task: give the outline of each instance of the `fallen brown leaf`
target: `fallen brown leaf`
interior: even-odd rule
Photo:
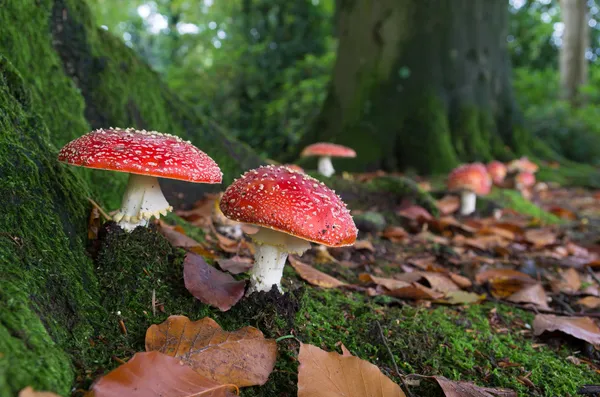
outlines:
[[[405,240],[409,235],[402,227],[398,226],[388,226],[382,231],[381,236],[382,237],[388,239],[393,242],[399,242]]]
[[[396,279],[410,283],[411,282],[417,282],[420,280],[425,279],[429,284],[433,290],[438,291],[444,293],[451,291],[456,291],[460,289],[451,279],[440,273],[434,272],[428,272],[412,271],[414,272],[397,274],[394,276]]]
[[[198,373],[188,366],[181,363],[179,359],[154,351],[137,353],[127,362],[97,380],[92,386],[86,397],[120,397],[124,396],[133,397],[188,397],[192,396],[205,397],[229,397],[237,395],[238,388],[231,384],[220,384]]]
[[[402,287],[393,289],[387,292],[386,295],[401,298],[419,300],[423,299],[428,300],[433,300],[442,298],[444,294],[433,290],[418,283],[414,282]]]
[[[589,309],[595,309],[600,308],[600,298],[595,296],[588,296],[578,300],[576,303],[581,306],[583,306]]]
[[[530,243],[537,247],[541,247],[553,244],[556,242],[556,235],[551,231],[547,229],[530,229],[525,232],[525,239]]]
[[[550,208],[547,211],[562,219],[575,220],[577,219],[577,215],[574,212],[564,208],[555,206]]]
[[[478,386],[472,383],[460,381],[453,381],[441,376],[431,377],[436,380],[446,397],[517,397],[517,392],[507,389],[497,389]]]
[[[341,281],[318,270],[309,265],[302,262],[293,256],[289,255],[288,260],[292,266],[300,276],[303,279],[313,285],[318,286],[324,288],[334,288],[343,286],[347,285],[346,283]]]
[[[458,196],[452,195],[446,195],[441,200],[437,200],[436,204],[441,214],[446,215],[452,214],[458,210],[460,206],[460,200]]]
[[[517,303],[530,303],[535,305],[543,309],[550,309],[547,302],[548,298],[541,284],[537,283],[535,284],[526,286],[519,291],[516,292],[506,298],[509,301]]]
[[[256,385],[262,385],[267,381],[276,361],[277,347],[275,340],[265,339],[261,331],[253,327],[248,326],[233,332],[224,331],[215,321],[207,317],[192,323],[186,316],[170,316],[166,321],[158,325],[153,325],[148,328],[145,341],[147,351],[158,351],[169,356],[176,357],[202,375],[219,383],[232,383],[240,387]]]
[[[97,240],[99,230],[102,224],[101,214],[99,208],[95,206],[93,206],[90,213],[88,220],[88,240]]]
[[[505,298],[521,290],[526,285],[534,284],[536,280],[524,273],[511,269],[506,269],[500,268],[498,269],[492,269],[481,272],[476,275],[476,280],[477,284],[489,283],[493,295],[499,298]]]
[[[410,283],[408,282],[395,279],[379,277],[371,275],[367,273],[363,273],[359,275],[359,280],[364,283],[373,283],[382,286],[388,290],[392,290],[396,289],[410,286]]]
[[[459,290],[454,290],[456,291],[451,291],[445,294],[444,299],[435,302],[454,305],[478,303],[486,299],[486,294],[476,294],[476,293]]]
[[[372,242],[368,240],[358,240],[354,243],[353,247],[358,250],[364,249],[374,253],[375,249]]]
[[[581,287],[582,283],[579,273],[573,268],[569,268],[560,272],[561,279],[553,285],[554,289],[558,292],[562,292],[568,294],[573,294],[578,292]]]
[[[31,387],[28,386],[20,391],[18,397],[60,397],[60,396],[54,393],[50,392],[46,392],[36,391]]]
[[[561,317],[549,314],[536,314],[533,324],[534,335],[538,336],[545,332],[559,331],[592,344],[600,344],[600,329],[592,319],[588,317]]]
[[[189,250],[196,247],[201,247],[200,243],[182,233],[181,229],[176,226],[172,226],[161,220],[158,220],[158,230],[174,247],[178,247],[183,248]]]
[[[429,212],[422,207],[414,205],[410,205],[397,211],[398,215],[405,217],[409,219],[419,221],[432,219],[433,217]]]
[[[217,262],[220,268],[233,274],[238,274],[246,272],[250,270],[253,266],[254,262],[252,258],[245,257],[241,257],[236,255],[230,258],[226,258],[218,259]]]
[[[299,363],[298,382],[298,397],[331,397],[338,396],[367,397],[405,397],[404,393],[398,385],[382,374],[378,367],[357,357],[349,355],[343,355],[333,352],[326,352],[315,346],[301,343],[298,359]]]
[[[193,253],[187,253],[184,259],[184,281],[186,289],[195,297],[204,303],[218,308],[222,311],[227,311],[243,297],[246,282],[243,280],[236,281],[230,274],[224,273],[207,264],[202,257]]]

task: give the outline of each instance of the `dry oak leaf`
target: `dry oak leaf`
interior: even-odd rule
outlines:
[[[353,247],[357,250],[365,249],[365,250],[372,252],[376,251],[371,241],[367,240],[358,240],[354,243]]]
[[[309,265],[302,262],[293,256],[290,255],[288,258],[289,262],[302,279],[313,285],[318,286],[324,288],[334,288],[343,286],[347,285],[346,283],[341,281],[318,270]]]
[[[517,397],[517,392],[507,389],[497,389],[478,386],[472,383],[460,381],[453,381],[441,376],[431,377],[436,380],[446,397]]]
[[[460,206],[460,200],[458,196],[452,195],[447,195],[439,200],[437,200],[436,205],[441,214],[446,215],[452,214],[458,210]]]
[[[579,339],[595,345],[600,344],[600,329],[592,319],[588,317],[563,317],[547,314],[536,314],[533,324],[534,335],[538,336],[545,332],[559,331]]]
[[[35,391],[32,387],[28,386],[20,391],[18,395],[18,397],[60,397],[60,396],[56,394],[51,392],[47,392]]]
[[[158,351],[167,355],[175,357],[188,365],[201,375],[219,383],[235,384],[239,387],[262,385],[266,382],[275,364],[277,353],[277,346],[275,340],[265,339],[261,331],[253,327],[248,326],[232,332],[224,331],[215,321],[207,317],[192,323],[186,316],[170,316],[164,323],[152,325],[147,331],[145,341],[147,351]]]
[[[547,303],[548,299],[544,289],[541,284],[537,283],[535,284],[526,286],[519,291],[516,292],[506,298],[509,301],[517,303],[530,303],[535,305],[540,308],[549,310],[550,308]]]
[[[595,296],[588,296],[578,300],[576,303],[581,306],[585,307],[589,309],[593,309],[600,308],[600,298]]]
[[[402,227],[398,226],[387,226],[381,233],[381,237],[388,239],[394,243],[402,241],[408,237],[409,235]]]
[[[391,290],[386,293],[386,295],[391,296],[398,298],[412,299],[417,300],[433,300],[442,298],[444,294],[433,290],[418,283],[414,282],[406,286],[402,287]]]
[[[136,354],[127,362],[97,380],[92,386],[90,392],[86,393],[86,397],[192,397],[231,397],[237,395],[238,388],[231,384],[220,384],[200,374],[176,358],[168,356],[158,352],[142,352]]]
[[[582,287],[582,282],[579,274],[574,268],[569,268],[560,272],[561,280],[559,280],[553,284],[553,288],[558,292],[562,292],[568,294],[572,294],[576,293]]]
[[[203,303],[216,307],[222,311],[227,311],[241,299],[244,293],[246,281],[242,280],[236,280],[229,274],[222,272],[206,263],[202,257],[193,253],[187,253],[184,259],[184,283],[187,290],[195,297]]]
[[[388,378],[374,365],[357,357],[345,354],[341,355],[335,352],[326,352],[315,346],[301,343],[298,359],[300,363],[298,377],[298,397],[406,397],[400,387]]]

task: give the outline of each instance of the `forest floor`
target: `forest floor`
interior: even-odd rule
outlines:
[[[87,389],[94,379],[146,349],[174,355],[196,368],[208,365],[203,374],[220,384],[237,383],[243,396],[295,396],[299,387],[307,397],[315,389],[323,391],[330,387],[353,390],[352,395],[361,396],[347,371],[370,362],[378,368],[361,369],[362,383],[386,384],[380,376],[401,385],[407,396],[445,395],[498,396],[556,396],[595,395],[593,385],[600,385],[600,314],[600,192],[538,183],[528,200],[515,190],[496,188],[488,198],[480,199],[476,214],[466,217],[457,216],[458,197],[432,191],[440,216],[436,217],[419,205],[390,193],[359,195],[354,191],[337,191],[351,209],[360,232],[355,246],[339,248],[313,248],[300,257],[290,257],[284,273],[284,296],[275,291],[243,297],[245,273],[252,265],[251,226],[242,229],[247,233],[239,239],[227,234],[231,228],[215,205],[219,195],[211,195],[150,228],[124,234],[110,222],[101,227],[101,213],[95,208],[90,219],[91,246],[102,280],[114,280],[114,291],[107,290],[106,300],[114,299],[114,319],[121,330],[112,342],[102,341],[106,348],[94,365],[82,364],[78,381],[79,390]],[[239,338],[252,353],[239,346],[224,348],[222,342],[206,342],[213,353],[200,353],[195,342],[204,331],[192,331],[186,320],[169,315],[184,315],[195,321],[209,316],[230,333],[224,340]],[[269,340],[276,339],[278,354],[270,365],[262,363],[272,347],[254,345],[235,330],[248,326],[256,327]],[[378,175],[346,175],[355,184],[366,183]],[[161,323],[170,330],[180,329],[181,335],[147,327]],[[264,365],[274,370],[259,375],[248,367]],[[423,180],[420,185],[429,190],[431,185]],[[146,281],[138,279],[142,272],[148,276]],[[358,358],[348,364],[349,354]],[[137,274],[134,282],[126,273]]]

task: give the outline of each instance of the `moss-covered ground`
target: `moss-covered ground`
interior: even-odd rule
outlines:
[[[162,322],[171,314],[183,314],[193,319],[210,316],[228,331],[247,325],[257,326],[271,339],[293,334],[300,341],[313,344],[327,350],[339,351],[339,342],[343,343],[353,354],[377,364],[388,375],[398,381],[391,356],[382,339],[382,333],[400,370],[407,374],[442,375],[452,379],[473,381],[481,385],[513,388],[522,395],[547,396],[573,396],[580,385],[598,382],[599,376],[584,366],[576,366],[566,359],[576,347],[551,348],[547,346],[536,346],[530,330],[533,314],[498,303],[489,303],[462,308],[445,306],[422,308],[399,304],[394,299],[385,297],[368,297],[364,293],[338,290],[326,290],[305,285],[290,267],[286,267],[284,285],[289,291],[285,298],[277,297],[256,302],[242,301],[230,311],[224,313],[200,303],[189,294],[183,285],[182,272],[183,251],[172,248],[157,231],[139,228],[129,235],[109,225],[104,228],[95,250],[95,265],[103,295],[99,302],[107,311],[105,323],[90,340],[91,346],[85,359],[78,363],[78,387],[85,388],[98,375],[117,366],[115,358],[126,359],[144,348],[145,331],[152,324]],[[296,396],[298,342],[294,339],[284,339],[279,342],[280,352],[275,371],[266,385],[242,390],[242,396]],[[537,386],[534,390],[518,381],[518,376],[526,376]],[[151,297],[154,289],[159,305],[153,314]],[[334,274],[339,273],[329,265],[322,265],[322,269]],[[291,310],[282,310],[281,305],[298,306]],[[127,335],[119,325],[120,319],[126,325]]]

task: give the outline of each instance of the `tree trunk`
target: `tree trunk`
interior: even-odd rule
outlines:
[[[424,172],[445,172],[460,161],[489,160],[495,157],[508,155],[506,147],[523,148],[525,135],[518,125],[520,116],[513,100],[510,78],[511,70],[506,43],[508,10],[506,2],[498,0],[408,0],[400,2],[395,0],[338,0],[337,8],[339,44],[336,63],[328,96],[312,131],[307,136],[304,142],[333,141],[353,147],[359,152],[357,159],[338,161],[341,165],[353,170],[411,168]]]
[[[586,83],[588,70],[588,63],[585,54],[590,42],[590,31],[588,23],[588,9],[586,0],[560,0],[560,4],[564,26],[564,30],[562,38],[562,44],[560,48],[560,75],[561,97],[569,102],[573,105],[577,105],[581,99],[578,91],[580,86]]]
[[[129,340],[118,331],[116,311],[122,311],[126,322],[128,316],[147,313],[151,289],[166,302],[176,299],[173,294],[160,291],[166,279],[174,276],[173,267],[165,267],[158,284],[155,278],[158,273],[157,263],[168,264],[167,257],[175,255],[160,238],[106,253],[114,256],[111,276],[98,271],[86,250],[89,197],[104,203],[106,209],[117,209],[125,187],[126,174],[71,167],[57,162],[57,148],[95,128],[114,126],[153,129],[183,136],[214,157],[224,172],[224,186],[246,169],[259,165],[261,159],[246,146],[230,138],[177,97],[121,40],[96,27],[84,0],[20,0],[0,3],[0,396],[14,396],[26,386],[70,396],[76,373],[81,375],[77,382],[86,383],[85,369],[92,368],[102,371],[113,366],[107,349],[124,348],[143,339],[142,328],[134,333],[138,336]],[[160,183],[171,192],[180,186],[196,190],[188,190],[187,200],[198,200],[202,191],[195,189],[203,184],[164,182]],[[143,268],[123,259],[128,249],[134,249]],[[157,272],[144,280],[136,278],[154,266]],[[130,336],[137,326],[135,320],[128,323]],[[185,288],[181,282],[175,291],[177,294]],[[154,284],[143,286],[147,280]]]

